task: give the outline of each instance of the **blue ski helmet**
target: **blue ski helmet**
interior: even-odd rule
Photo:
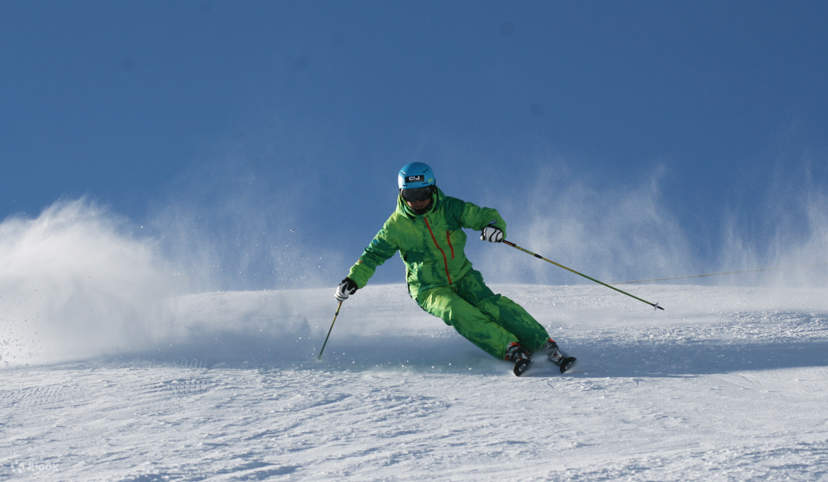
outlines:
[[[436,181],[432,170],[427,164],[419,162],[413,162],[407,164],[401,168],[398,174],[398,187],[400,190],[421,188],[424,187],[436,186]]]

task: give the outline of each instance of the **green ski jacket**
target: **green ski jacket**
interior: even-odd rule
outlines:
[[[398,195],[397,208],[389,217],[355,264],[351,268],[348,276],[361,288],[365,286],[378,267],[398,251],[406,267],[406,279],[411,296],[416,299],[419,291],[436,287],[449,286],[464,276],[473,267],[463,252],[467,238],[462,228],[481,230],[490,223],[503,230],[505,238],[506,223],[495,209],[482,207],[445,195],[438,189],[434,195],[431,209],[423,215],[414,214]]]

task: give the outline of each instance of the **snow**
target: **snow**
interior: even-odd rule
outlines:
[[[497,479],[546,480],[828,479],[828,297],[823,289],[681,285],[627,285],[622,288],[662,304],[661,312],[599,286],[493,285],[498,291],[518,301],[541,321],[564,350],[580,358],[577,370],[564,376],[541,360],[522,378],[512,376],[509,364],[490,358],[441,322],[420,310],[408,297],[404,285],[370,285],[344,303],[321,362],[316,358],[336,307],[332,289],[209,293],[175,296],[149,308],[146,318],[134,314],[112,325],[100,316],[78,322],[76,309],[63,320],[55,307],[18,318],[33,301],[5,302],[4,331],[0,338],[0,479],[43,480],[343,480],[493,480]]]

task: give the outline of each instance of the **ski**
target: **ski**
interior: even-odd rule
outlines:
[[[561,374],[567,373],[573,368],[576,362],[576,358],[568,355],[560,350],[556,342],[550,338],[538,353],[543,353],[549,361],[558,367]],[[532,365],[532,355],[521,347],[519,343],[511,344],[506,353],[506,360],[514,362],[513,372],[515,376],[521,377]]]
[[[549,361],[558,367],[561,374],[569,372],[575,365],[577,359],[561,351],[556,342],[550,338],[542,349],[538,354],[543,353]],[[516,344],[509,348],[511,349],[506,358],[515,362],[513,370],[514,375],[521,376],[532,366],[532,358],[521,349]]]

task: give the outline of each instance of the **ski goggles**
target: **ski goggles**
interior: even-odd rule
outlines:
[[[432,195],[433,191],[432,186],[426,186],[426,187],[407,189],[403,189],[401,193],[402,196],[405,201],[413,202],[424,201],[430,199]]]

